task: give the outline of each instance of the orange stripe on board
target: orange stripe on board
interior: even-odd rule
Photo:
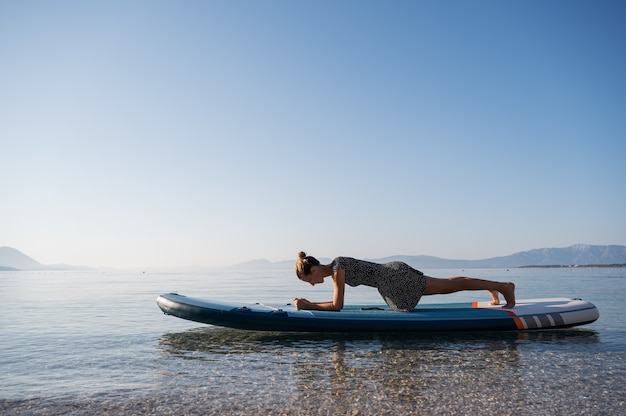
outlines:
[[[505,310],[509,315],[513,317],[513,320],[518,330],[526,329],[525,323],[524,322],[521,318],[517,317],[517,316],[514,312],[509,310]]]
[[[478,302],[476,301],[472,303],[472,308],[478,308]]]

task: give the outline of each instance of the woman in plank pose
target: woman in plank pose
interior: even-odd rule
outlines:
[[[430,277],[402,262],[396,261],[383,264],[379,264],[347,257],[337,257],[329,265],[322,265],[315,257],[307,256],[305,252],[300,252],[295,267],[298,278],[313,285],[323,283],[326,277],[331,276],[334,286],[334,296],[332,301],[324,302],[311,302],[303,298],[294,299],[295,309],[339,311],[343,308],[345,285],[355,286],[364,285],[377,288],[386,303],[394,310],[406,312],[413,310],[423,295],[447,294],[465,290],[488,290],[492,299],[491,305],[499,305],[499,292],[503,295],[506,301],[504,308],[509,309],[515,307],[515,285],[510,282],[499,282],[459,276],[445,279]]]

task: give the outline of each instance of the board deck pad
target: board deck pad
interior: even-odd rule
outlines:
[[[588,324],[598,319],[599,311],[592,303],[579,299],[561,298],[527,299],[518,300],[514,309],[504,309],[501,305],[493,306],[488,302],[433,304],[418,305],[412,312],[397,312],[384,305],[347,305],[339,312],[298,310],[291,304],[276,305],[259,303],[244,304],[206,300],[170,293],[160,295],[157,299],[157,305],[165,314],[196,322],[239,329],[271,331],[324,332],[414,332],[437,331],[487,331],[530,330],[564,328]]]

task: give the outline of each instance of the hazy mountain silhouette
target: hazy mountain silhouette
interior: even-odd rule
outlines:
[[[515,253],[511,255],[478,260],[454,260],[422,255],[398,255],[368,260],[380,263],[395,261],[402,261],[416,268],[511,268],[529,266],[570,266],[626,264],[626,246],[618,245],[594,245],[578,244],[569,247],[561,248],[544,248]],[[50,265],[44,265],[40,263],[16,249],[9,247],[0,247],[0,270],[73,270],[88,269],[87,267],[62,264]],[[235,265],[230,268],[247,269],[284,269],[293,268],[295,259],[273,262],[263,259],[253,260]],[[324,258],[317,258],[326,265],[332,259]]]
[[[374,259],[366,259],[374,262],[383,263],[393,261],[402,261],[416,268],[511,268],[529,266],[550,266],[557,265],[572,266],[626,264],[626,246],[618,245],[594,245],[578,244],[569,247],[561,248],[544,248],[516,253],[506,256],[477,260],[454,260],[422,255],[397,255]],[[295,259],[276,262],[270,262],[264,259],[241,263],[232,267],[245,269],[258,268],[266,269],[271,268],[280,269],[293,267],[295,263]],[[319,258],[320,262],[326,263],[331,260]]]
[[[16,249],[9,247],[0,247],[0,271],[15,270],[33,271],[42,270],[50,271],[55,270],[72,270],[87,269],[87,267],[62,264],[48,265],[44,265],[40,263]]]

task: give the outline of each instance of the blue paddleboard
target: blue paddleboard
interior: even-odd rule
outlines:
[[[192,321],[231,328],[265,331],[329,332],[413,332],[436,331],[495,331],[567,328],[591,323],[599,318],[599,310],[591,303],[580,299],[554,298],[519,300],[514,309],[504,309],[500,306],[492,306],[487,302],[436,304],[419,305],[412,312],[397,312],[384,305],[345,305],[341,312],[297,310],[290,304],[278,305],[225,303],[189,297],[173,293],[159,295],[156,303],[165,314]]]

